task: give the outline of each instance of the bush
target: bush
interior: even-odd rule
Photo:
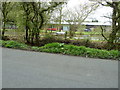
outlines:
[[[70,55],[81,56],[94,58],[109,59],[119,59],[120,57],[120,52],[116,50],[111,50],[111,51],[96,49],[92,48],[88,48],[84,46],[78,46],[70,45],[66,45],[62,43],[48,43],[50,44],[46,44],[46,45],[42,47],[42,51],[52,53],[58,53]]]
[[[25,49],[29,47],[25,44],[20,43],[15,41],[2,41],[2,46],[10,48],[16,48]]]
[[[120,51],[116,50],[111,50],[110,53],[110,57],[114,59],[118,58],[120,61]]]
[[[2,36],[1,39],[4,40],[10,40],[8,36]]]
[[[5,46],[6,43],[4,42],[6,41],[0,40],[0,46],[3,46],[1,47]]]
[[[30,48],[31,50],[44,52],[53,53],[59,53],[64,54],[77,56],[81,56],[95,58],[110,59],[116,59],[120,60],[120,51],[116,50],[111,50],[111,51],[96,49],[92,48],[88,48],[84,46],[67,45],[66,45],[63,43],[50,43],[48,44],[47,44],[41,47],[33,46]],[[14,41],[6,41],[0,40],[0,45],[4,46],[2,47],[14,48],[25,49],[29,49],[27,48],[30,47],[25,44]]]
[[[44,46],[46,44],[51,43],[56,41],[54,36],[52,35],[47,34],[47,35],[44,36],[40,41],[39,47],[40,46]]]
[[[112,59],[110,57],[110,52],[106,50],[99,50],[98,53],[97,57],[100,58],[104,59],[104,58],[108,59]]]
[[[46,34],[40,42],[41,45],[40,46],[50,43],[57,41],[56,40],[55,36],[48,34]]]
[[[99,56],[98,55],[99,50],[95,49],[97,50],[90,48],[86,48],[85,56],[88,57],[93,57],[91,58],[95,57]]]
[[[39,51],[41,49],[39,47],[33,46],[30,48],[35,51]]]
[[[2,46],[2,40],[0,40],[0,46]]]
[[[47,44],[43,47],[46,48],[59,48],[64,46],[64,43],[50,43],[48,44]]]

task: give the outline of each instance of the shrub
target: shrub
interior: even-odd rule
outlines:
[[[50,43],[48,44],[47,44],[43,47],[46,48],[59,48],[64,46],[64,43]]]
[[[120,51],[116,50],[112,50],[108,52],[110,52],[110,57],[114,59],[118,58],[119,60],[120,58]]]
[[[46,34],[40,41],[40,45],[38,46],[44,46],[44,45],[49,43],[53,43],[57,42],[58,43],[62,43],[69,44],[71,41],[69,39],[65,39],[60,37],[53,36],[55,35]]]
[[[73,45],[66,45],[63,47],[67,50],[70,50],[75,49],[75,46]]]
[[[5,45],[5,41],[1,40],[0,41],[0,46],[4,46]]]
[[[95,49],[97,50],[90,48],[86,48],[85,56],[88,57],[97,57],[98,55],[99,50]]]
[[[62,43],[49,43],[51,44],[47,44],[40,49],[43,49],[41,50],[45,52],[56,53],[60,53],[69,55],[82,56],[94,58],[109,59],[118,59],[120,56],[120,55],[119,51],[115,50],[107,51],[108,50],[103,50],[91,48],[88,48],[84,46],[79,46],[69,45],[65,45]]]
[[[98,58],[103,58],[101,59],[107,58],[105,59],[110,59],[110,52],[106,50],[99,50],[98,55],[97,54]]]
[[[41,49],[39,47],[33,46],[30,48],[35,51],[39,51]]]
[[[43,39],[43,41],[46,41],[46,43],[50,43],[51,41],[51,43],[55,41],[56,40],[55,36],[54,36],[50,34],[46,34]]]
[[[44,46],[46,44],[50,43],[57,42],[56,39],[56,37],[52,35],[48,34],[46,34],[40,41],[39,47],[40,46]]]
[[[64,45],[64,50],[63,54],[78,55],[77,56],[79,55],[82,56],[84,56],[84,52],[86,51],[86,47],[84,46],[80,46],[68,45]]]
[[[25,49],[29,47],[25,44],[20,43],[15,41],[6,41],[5,43],[5,47],[12,48],[16,48]]]
[[[2,36],[1,39],[4,40],[10,40],[8,36]]]
[[[116,50],[111,50],[111,51],[96,49],[92,48],[88,48],[84,46],[67,45],[66,45],[63,43],[50,43],[48,44],[47,44],[41,47],[33,46],[30,48],[31,50],[44,52],[53,53],[58,53],[70,55],[81,56],[95,58],[110,59],[116,59],[120,60],[120,51]],[[6,41],[0,40],[0,45],[5,46],[3,47],[13,48],[28,49],[29,46],[28,46],[25,44],[14,41]]]

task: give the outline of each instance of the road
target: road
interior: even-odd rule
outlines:
[[[118,61],[112,60],[96,59],[80,57],[71,56],[55,54],[44,53],[28,51],[19,50],[3,48],[2,51],[2,87],[5,88],[118,88]]]

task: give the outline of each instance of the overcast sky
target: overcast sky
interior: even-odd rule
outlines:
[[[112,8],[104,6],[100,6],[94,13],[95,14],[93,14],[87,18],[87,20],[91,20],[93,18],[94,20],[94,18],[102,22],[106,22],[110,20],[109,19],[102,17],[111,13],[112,13]],[[73,7],[79,5],[81,3],[85,3],[90,1],[88,0],[70,0],[68,3],[69,8],[70,7]]]

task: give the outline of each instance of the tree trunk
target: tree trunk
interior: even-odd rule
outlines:
[[[28,16],[26,12],[26,31],[25,38],[27,42],[28,43],[29,43],[28,36],[29,27],[28,24]]]
[[[118,30],[117,26],[118,28],[117,21],[117,6],[115,4],[113,8],[112,21],[112,31],[110,35],[109,36],[108,42],[109,48],[110,49],[112,49],[114,46],[114,42],[116,38],[116,35],[118,31]]]
[[[2,36],[4,39],[5,30],[6,22],[4,20],[3,25]]]

